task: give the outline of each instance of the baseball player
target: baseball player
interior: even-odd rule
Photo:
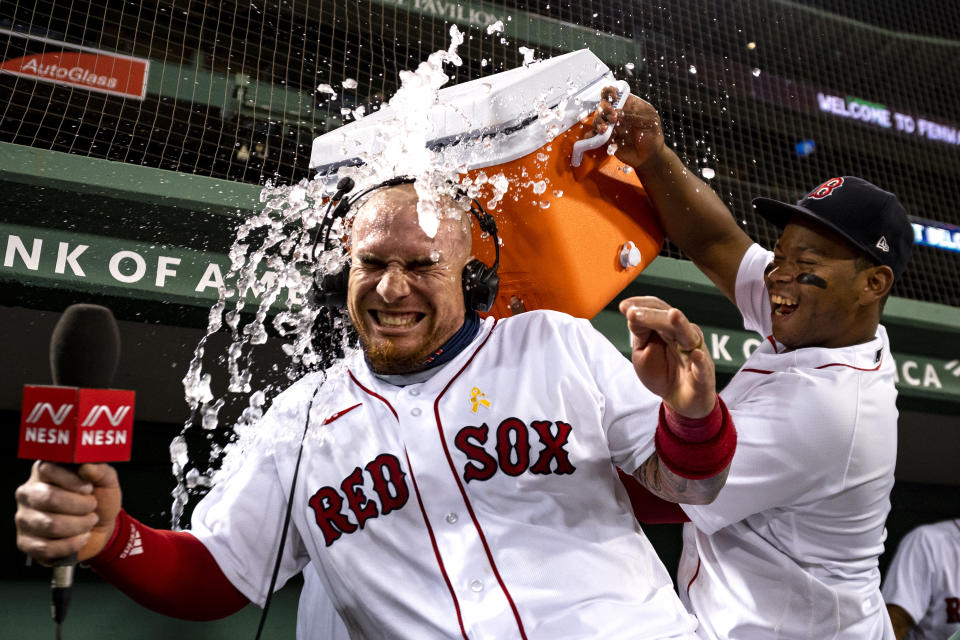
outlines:
[[[348,308],[363,347],[326,374],[308,374],[276,398],[258,430],[263,439],[247,453],[243,467],[213,488],[194,510],[191,533],[150,530],[121,510],[115,471],[104,465],[83,465],[77,476],[56,465],[38,464],[18,493],[18,546],[39,560],[76,552],[102,575],[147,606],[177,615],[210,618],[247,600],[263,603],[274,564],[289,487],[296,477],[290,533],[279,564],[279,585],[311,563],[353,638],[609,638],[693,640],[696,623],[677,598],[671,580],[635,520],[615,466],[632,471],[653,492],[672,501],[707,503],[719,492],[735,448],[736,431],[715,391],[713,364],[703,346],[702,333],[677,310],[656,299],[635,298],[621,304],[633,337],[632,365],[586,321],[553,312],[529,312],[499,322],[465,309],[462,273],[470,255],[470,230],[459,209],[429,238],[419,226],[416,193],[411,184],[377,190],[359,208],[352,230]],[[297,472],[298,436],[308,429]],[[135,537],[143,553],[124,553]]]
[[[884,300],[910,258],[913,234],[904,210],[894,196],[857,177],[835,177],[814,188],[796,206],[758,197],[755,210],[783,230],[772,252],[752,243],[714,192],[693,174],[664,143],[658,115],[650,104],[632,96],[620,112],[605,103],[595,125],[599,131],[613,123],[618,158],[634,167],[667,234],[742,312],[745,327],[761,334],[763,341],[721,394],[737,423],[741,440],[724,490],[710,505],[682,505],[692,523],[684,525],[684,547],[677,579],[682,600],[699,619],[704,638],[893,639],[892,629],[879,592],[878,556],[882,553],[896,453],[896,418],[894,368],[886,332],[879,322]]]
[[[960,518],[916,527],[902,539],[886,574],[882,591],[897,640],[940,640],[960,631]]]

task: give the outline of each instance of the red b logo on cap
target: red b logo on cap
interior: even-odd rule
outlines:
[[[808,194],[808,198],[821,199],[827,197],[833,192],[833,190],[843,185],[844,181],[842,177],[835,177],[825,182]]]

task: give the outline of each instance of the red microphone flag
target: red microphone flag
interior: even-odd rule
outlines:
[[[53,386],[25,385],[23,397],[18,457],[69,463],[128,461],[131,453],[135,391]]]

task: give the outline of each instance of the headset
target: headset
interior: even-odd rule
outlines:
[[[485,210],[476,198],[470,198],[470,211],[482,231],[493,238],[495,250],[495,260],[491,267],[476,259],[470,260],[464,267],[462,274],[463,297],[466,309],[486,312],[492,308],[499,286],[498,270],[500,253],[498,230],[493,216]],[[314,255],[330,249],[330,232],[335,221],[345,217],[353,206],[364,196],[381,189],[415,182],[415,178],[400,175],[367,188],[352,196],[346,196],[355,186],[353,179],[344,176],[337,184],[337,190],[329,202],[324,217],[316,227],[312,236]],[[347,289],[350,267],[349,261],[336,273],[314,275],[313,300],[320,306],[331,308],[342,308],[347,306]],[[458,189],[457,196],[468,197],[465,191]],[[323,232],[322,247],[319,239]]]

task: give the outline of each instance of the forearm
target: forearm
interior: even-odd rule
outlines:
[[[716,475],[701,479],[690,479],[673,472],[661,462],[658,455],[654,454],[644,462],[635,474],[637,478],[654,496],[672,503],[695,504],[709,504],[715,499],[720,490],[724,486],[729,468],[729,464]]]
[[[249,602],[225,576],[205,546],[190,533],[158,530],[147,527],[122,511],[117,519],[114,536],[102,552],[89,561],[90,566],[105,579],[141,605],[159,613],[187,620],[211,620],[221,618],[240,610]]]
[[[672,524],[688,522],[689,518],[676,502],[665,500],[655,495],[639,482],[636,476],[628,474],[617,468],[619,478],[627,492],[636,520],[642,524]]]
[[[665,145],[652,157],[634,169],[653,205],[654,213],[668,238],[675,244],[733,301],[737,268],[743,255],[752,242],[736,221],[727,207],[711,187],[698,178],[693,171],[686,168],[676,154]]]
[[[653,494],[667,501],[689,504],[708,504],[714,500],[725,483],[736,446],[736,429],[719,395],[714,411],[705,418],[694,420],[683,418],[661,405],[660,418],[656,435],[656,452],[645,461],[635,473],[638,480]]]

